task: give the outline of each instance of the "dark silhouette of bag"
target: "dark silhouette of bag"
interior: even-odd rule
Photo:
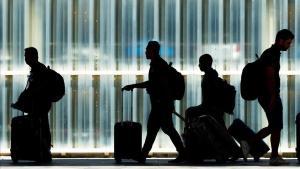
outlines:
[[[171,86],[172,98],[175,100],[181,100],[183,98],[185,91],[185,83],[184,76],[173,67],[172,66],[172,62],[169,63],[170,73]]]
[[[140,154],[142,146],[142,127],[140,123],[136,122],[128,121],[124,121],[126,122],[119,122],[115,124],[114,129],[114,156],[116,163],[120,163],[122,159],[132,159],[136,157]]]
[[[229,114],[233,114],[233,112],[235,105],[235,101],[236,91],[234,86],[230,85],[227,81],[220,78],[219,77],[220,97],[220,106],[222,110],[223,111]]]
[[[208,115],[203,115],[197,117],[191,122],[186,126],[184,133],[184,140],[187,152],[188,159],[194,162],[200,162],[205,159],[214,159],[218,162],[224,162],[227,160],[236,160],[241,154],[241,149],[234,140],[229,134],[225,127],[220,124],[212,117]]]
[[[49,97],[51,101],[52,102],[56,102],[60,100],[65,94],[65,86],[63,77],[58,73],[52,69],[51,70],[49,66],[47,68],[47,85]]]
[[[261,73],[262,73],[261,68],[261,66],[262,68],[260,59],[258,59],[258,55],[256,53],[257,60],[256,60],[253,62],[246,64],[242,71],[240,89],[242,98],[246,100],[256,100],[260,93],[261,83]]]
[[[50,148],[51,145],[47,144],[47,140],[46,139],[43,135],[41,127],[41,120],[36,118],[36,119],[29,116],[17,116],[12,119],[11,126],[11,157],[14,163],[17,163],[19,159],[20,160],[29,160],[41,162],[50,162],[51,160],[51,155]]]
[[[300,161],[300,113],[298,113],[296,117],[296,122],[295,120],[296,126],[296,156],[298,160],[299,163]]]
[[[142,126],[139,122],[135,122],[131,121],[132,120],[133,106],[132,108],[133,100],[133,94],[131,90],[131,115],[129,119],[130,121],[125,121],[117,122],[114,127],[114,156],[116,163],[120,163],[123,159],[133,159],[137,157],[140,155],[142,147]],[[122,107],[123,105],[123,100],[122,102]]]
[[[258,140],[253,139],[255,136],[255,132],[247,126],[244,122],[239,119],[235,119],[231,125],[228,129],[228,131],[238,142],[245,141],[249,144],[250,148],[250,152],[249,153],[253,156],[255,161],[259,161],[259,158],[269,151],[269,147],[268,146],[263,140]]]

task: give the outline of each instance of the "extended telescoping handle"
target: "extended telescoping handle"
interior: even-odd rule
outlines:
[[[131,99],[130,108],[130,112],[129,115],[130,113],[128,120],[131,120],[132,122],[133,118],[133,90],[130,90],[131,96],[130,95]],[[124,91],[122,91],[122,121],[126,121],[124,119],[124,109],[123,111],[124,107],[123,104],[124,106],[124,98],[123,100],[124,96],[124,93],[123,95]]]

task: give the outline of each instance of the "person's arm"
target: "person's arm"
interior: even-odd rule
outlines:
[[[143,82],[135,84],[127,85],[122,88],[122,92],[124,90],[129,91],[134,89],[135,88],[147,88],[148,86],[148,81],[144,81],[146,82]]]
[[[268,66],[268,68],[267,66],[264,73],[265,73],[266,80],[265,78],[265,83],[268,94],[270,97],[270,101],[268,106],[271,111],[274,107],[276,99],[276,91],[275,87],[276,83],[275,78],[275,70],[272,66]]]

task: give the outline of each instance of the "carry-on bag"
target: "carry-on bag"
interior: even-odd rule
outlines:
[[[228,129],[229,133],[240,143],[242,142],[240,141],[246,141],[248,144],[250,149],[249,150],[250,155],[252,155],[255,161],[259,161],[260,157],[262,156],[270,150],[268,146],[263,140],[259,140],[253,139],[255,136],[255,132],[247,126],[244,122],[239,119],[235,119]]]
[[[42,130],[42,120],[37,118],[32,117],[27,115],[19,116],[13,118],[11,124],[11,158],[15,164],[20,160],[28,160],[40,162],[50,162],[52,159],[50,150],[51,146],[48,139],[44,134]]]
[[[140,123],[131,121],[121,121],[122,122],[117,122],[114,127],[114,156],[116,163],[120,163],[123,159],[133,159],[137,157],[141,153],[142,141],[142,127]],[[131,120],[133,111],[132,107],[133,103],[133,95],[131,90],[131,93]]]

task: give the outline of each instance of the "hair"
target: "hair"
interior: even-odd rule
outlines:
[[[148,44],[149,47],[153,47],[153,48],[158,55],[160,50],[160,46],[159,42],[155,41],[149,41]]]
[[[199,57],[199,62],[201,62],[209,65],[210,67],[212,64],[213,60],[210,54],[204,54]]]
[[[25,52],[29,53],[31,56],[33,58],[37,60],[38,60],[38,52],[36,48],[32,47],[27,47],[29,48],[25,48]]]
[[[286,40],[290,39],[294,39],[294,35],[290,30],[286,29],[283,29],[279,31],[278,30],[275,41],[278,41],[280,39]]]

